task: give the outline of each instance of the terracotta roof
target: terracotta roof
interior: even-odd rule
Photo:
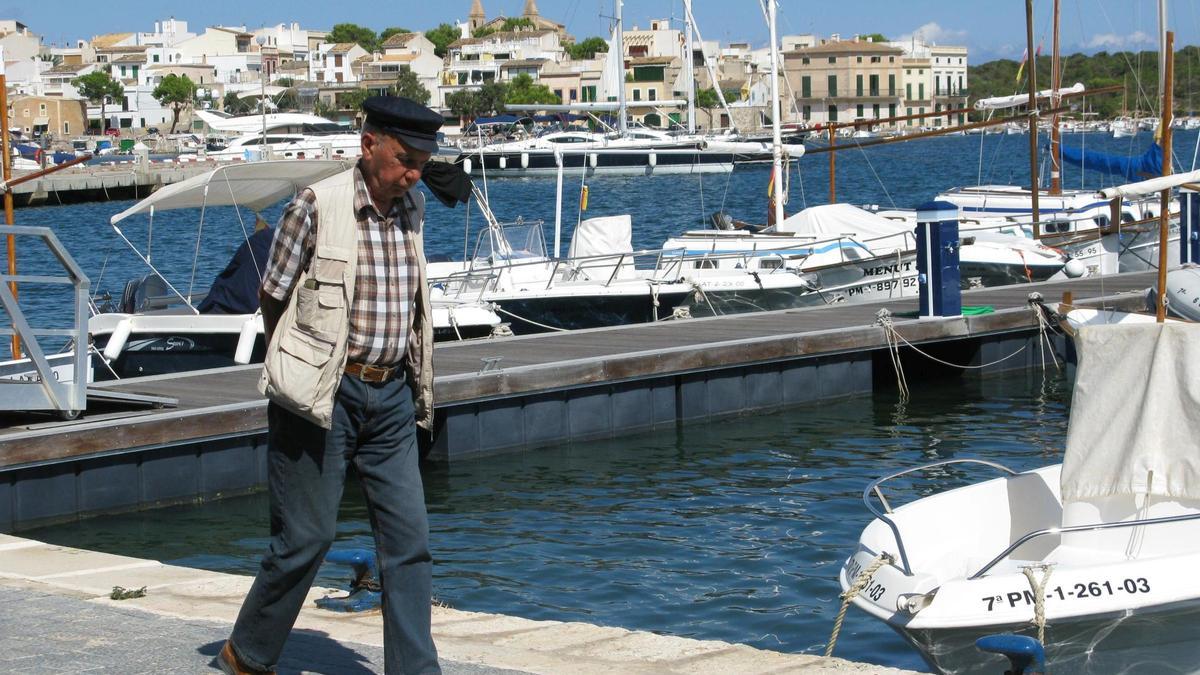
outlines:
[[[125,46],[113,47],[97,48],[98,51],[102,51],[111,54],[142,54],[146,51],[148,47],[144,45],[140,46]]]
[[[231,33],[238,36],[253,37],[253,34],[238,28],[234,28],[221,26],[211,26],[210,29]]]
[[[489,34],[483,37],[461,38],[451,43],[447,48],[452,48],[466,45],[479,44],[492,41],[497,42],[501,42],[511,40],[518,40],[530,37],[541,37],[556,32],[549,30],[527,30],[525,31],[504,31]]]
[[[659,65],[667,65],[673,63],[677,57],[663,56],[661,57],[636,57],[628,59],[630,66]]]
[[[97,48],[107,48],[131,37],[133,33],[127,32],[122,33],[113,33],[94,36],[91,42],[92,47]]]
[[[76,73],[95,64],[89,63],[84,64],[60,64],[56,65],[46,72],[46,74],[71,74]]]
[[[148,61],[144,53],[142,54],[127,54],[112,60],[111,63],[119,64],[122,63],[144,63]]]
[[[390,36],[383,42],[382,47],[386,49],[389,48],[397,48],[406,46],[411,40],[421,35],[420,33],[398,33]]]
[[[358,43],[335,43],[328,53],[333,54],[346,54],[352,50]]]
[[[835,42],[830,42],[820,45],[792,50],[784,53],[788,57],[794,57],[818,54],[840,54],[863,53],[894,54],[898,55],[903,53],[902,49],[882,43],[846,40]]]

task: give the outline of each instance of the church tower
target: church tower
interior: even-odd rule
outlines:
[[[537,18],[539,14],[536,4],[536,0],[526,0],[523,14],[523,18],[531,18],[529,19]]]
[[[469,15],[469,27],[472,34],[486,23],[486,16],[480,0],[474,0]]]

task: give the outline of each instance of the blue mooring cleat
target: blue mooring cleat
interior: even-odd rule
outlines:
[[[362,549],[332,550],[325,557],[325,562],[352,566],[354,577],[350,582],[350,593],[345,597],[324,597],[316,600],[317,607],[331,611],[346,612],[359,612],[377,609],[381,606],[381,588],[377,579],[377,564],[374,552]]]
[[[1010,660],[1011,670],[1005,672],[1015,675],[1044,675],[1046,671],[1045,658],[1043,645],[1037,640],[1031,637],[1013,634],[995,634],[979,638],[976,642],[976,647],[982,651],[1004,655]]]

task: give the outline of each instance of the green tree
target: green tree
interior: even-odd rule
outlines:
[[[424,105],[429,103],[430,93],[421,83],[419,79],[411,69],[407,68],[402,68],[395,82],[390,89],[391,94],[411,99]]]
[[[173,114],[173,120],[169,133],[175,133],[180,113],[183,108],[192,104],[195,98],[196,84],[185,75],[181,76],[173,74],[167,74],[150,94],[164,107],[171,107]]]
[[[462,90],[449,94],[446,98],[446,106],[456,115],[466,121],[482,115],[487,115],[501,111],[506,99],[507,85],[493,82],[484,85],[476,90]]]
[[[447,52],[448,45],[460,38],[460,32],[456,27],[447,23],[442,23],[435,28],[425,32],[425,37],[431,41],[435,47],[435,54],[440,57],[444,57]]]
[[[882,34],[877,32],[861,35],[859,36],[861,40],[865,41],[870,40],[871,42],[878,43],[886,42],[889,40]]]
[[[105,112],[108,98],[117,99],[124,97],[124,89],[121,83],[113,79],[107,71],[98,70],[73,79],[72,84],[82,96],[93,103],[98,103],[101,108],[101,131],[106,130],[108,126]]]
[[[351,23],[335,24],[325,40],[329,43],[356,43],[372,54],[377,50],[379,39],[377,35],[372,29]]]
[[[492,114],[502,112],[507,92],[507,87],[504,83],[492,82],[483,85],[478,91],[479,100],[482,109],[480,114]]]
[[[720,105],[720,100],[714,88],[709,88],[695,92],[696,96],[695,103],[696,107],[706,109],[714,108]]]
[[[412,31],[406,28],[398,27],[389,27],[380,32],[378,41],[380,45],[393,35],[411,33]]]
[[[515,77],[507,88],[504,100],[505,104],[561,104],[561,98],[553,94],[551,90],[544,85],[534,83],[530,75],[523,73]]]
[[[597,37],[590,37],[580,42],[565,45],[565,48],[571,58],[576,60],[593,58],[596,53],[607,53],[609,46],[607,42],[603,38]]]
[[[314,102],[313,110],[313,114],[328,119],[332,119],[337,115],[337,111],[335,107],[326,102],[322,99],[319,99]]]
[[[222,107],[225,112],[236,115],[249,113],[252,107],[250,103],[234,92],[228,92],[223,96]]]
[[[364,101],[372,95],[371,92],[364,88],[357,88],[336,95],[337,105],[338,109],[356,111],[360,110]]]
[[[533,21],[528,18],[521,17],[517,18],[506,18],[499,28],[483,27],[472,33],[472,37],[479,38],[499,32],[509,32],[524,28],[532,29],[536,27]]]

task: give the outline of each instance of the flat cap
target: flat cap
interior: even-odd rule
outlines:
[[[443,122],[442,116],[425,106],[410,99],[393,96],[374,96],[365,100],[362,106],[367,122],[381,131],[399,138],[409,145],[417,149],[433,153],[438,152],[437,133]]]

